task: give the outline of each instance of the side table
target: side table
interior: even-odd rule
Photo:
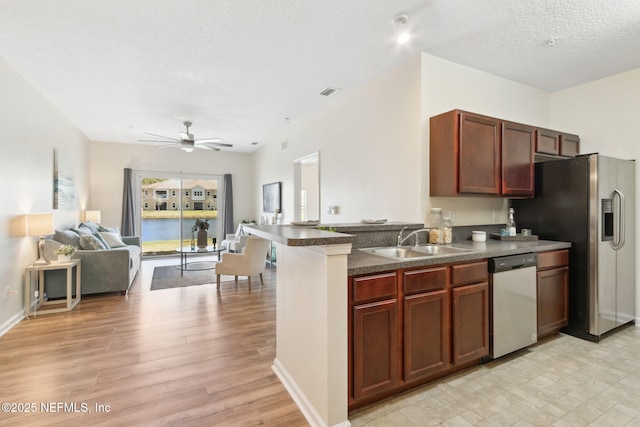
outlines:
[[[70,311],[81,301],[81,261],[78,259],[73,259],[68,262],[54,262],[44,265],[30,265],[26,267],[24,296],[25,314],[28,316],[39,314],[47,314]],[[66,286],[66,301],[60,300],[48,301],[44,301],[44,291],[45,287],[44,272],[52,270],[66,270],[67,285]],[[39,302],[33,311],[31,309],[31,281],[33,273],[37,273],[37,277],[39,297]],[[72,298],[73,267],[76,267],[76,297]],[[40,310],[43,305],[61,305],[65,303],[65,307],[51,308]]]

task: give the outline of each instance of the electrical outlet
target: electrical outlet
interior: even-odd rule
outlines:
[[[37,298],[39,297],[39,291],[37,290],[35,291],[34,292],[34,297]]]

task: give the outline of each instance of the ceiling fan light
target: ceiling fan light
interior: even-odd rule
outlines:
[[[195,148],[189,147],[184,147],[182,148],[185,152],[189,153],[195,150],[193,149]]]

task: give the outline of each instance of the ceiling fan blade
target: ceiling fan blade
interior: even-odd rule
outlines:
[[[213,145],[214,146],[230,148],[233,147],[233,144],[227,143],[209,143],[209,145]]]
[[[136,141],[141,142],[145,142],[160,143],[165,144],[172,143],[169,141],[151,140],[143,140],[141,139]],[[180,142],[176,142],[175,144],[179,143]]]
[[[149,135],[157,137],[166,139],[177,142],[179,142],[181,141],[175,138],[168,137],[166,136],[149,133],[144,133],[147,135]]]
[[[182,146],[178,143],[174,144],[170,144],[158,147],[158,148],[162,149],[167,148],[172,148],[176,147],[180,148]]]
[[[221,138],[210,138],[208,139],[200,139],[193,141],[197,144],[212,143],[217,142],[221,142],[225,141]]]
[[[209,150],[216,151],[221,151],[219,148],[213,147],[209,145],[204,144],[200,144],[195,146],[196,148]]]

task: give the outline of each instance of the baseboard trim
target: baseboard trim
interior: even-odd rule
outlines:
[[[21,321],[25,318],[25,312],[22,310],[14,315],[14,316],[5,322],[4,324],[0,325],[0,337],[2,336],[10,330]]]
[[[316,427],[329,427],[327,424],[317,412],[306,396],[276,357],[272,369],[278,377],[311,426]],[[331,427],[349,427],[351,426],[350,422],[347,420]]]

